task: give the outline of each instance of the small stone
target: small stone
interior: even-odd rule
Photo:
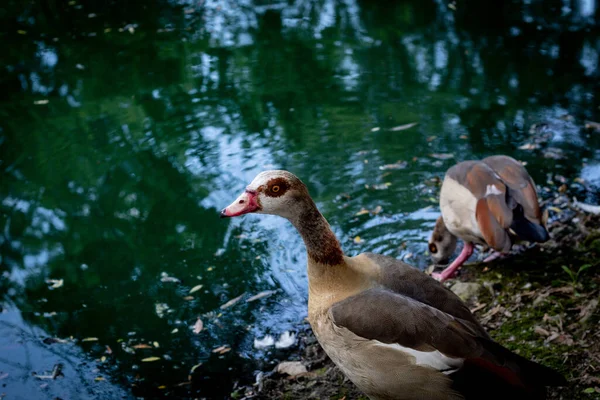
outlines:
[[[276,370],[279,374],[286,374],[292,376],[303,374],[308,372],[305,366],[301,362],[297,361],[287,361],[281,363],[277,365]]]
[[[464,301],[466,301],[472,297],[478,294],[481,289],[482,289],[482,285],[478,283],[470,282],[456,282],[451,286],[450,290],[452,291]]]

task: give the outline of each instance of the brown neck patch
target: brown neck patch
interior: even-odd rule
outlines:
[[[303,206],[303,211],[295,221],[292,221],[303,238],[307,251],[308,257],[318,263],[326,265],[338,265],[343,263],[343,252],[337,239],[331,229],[329,224],[318,210],[312,200],[309,197]]]

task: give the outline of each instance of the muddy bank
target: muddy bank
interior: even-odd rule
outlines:
[[[487,264],[475,262],[463,267],[458,278],[445,283],[468,301],[472,311],[481,321],[494,339],[510,349],[526,357],[561,371],[569,381],[569,387],[550,389],[548,399],[600,399],[600,260],[600,216],[588,211],[583,211],[565,197],[561,196],[545,204],[551,215],[549,226],[552,239],[545,244],[529,246],[519,254]],[[308,324],[304,322],[299,328],[299,344],[289,358],[289,363],[273,370],[260,372],[254,384],[238,388],[230,397],[237,399],[341,399],[350,400],[366,398],[343,375],[328,358],[317,342]]]

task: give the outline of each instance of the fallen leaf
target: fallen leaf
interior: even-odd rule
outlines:
[[[152,362],[157,361],[162,359],[159,357],[147,357],[149,358],[145,358],[140,361],[145,362]]]
[[[471,311],[471,313],[474,313],[484,308],[487,304],[488,303],[483,303],[478,305],[469,311]]]
[[[430,156],[439,160],[447,160],[453,158],[454,158],[454,154],[450,153],[431,153]]]
[[[135,349],[150,349],[153,347],[147,344],[138,344],[133,346],[131,346]]]
[[[194,300],[194,296],[186,296],[182,298],[186,301],[190,301]]]
[[[592,205],[584,203],[579,202],[578,203],[577,198],[574,197],[574,204],[575,206],[583,211],[594,214],[600,214],[600,206],[596,205]]]
[[[410,123],[394,127],[389,130],[392,131],[400,131],[408,129],[413,127],[417,125],[419,123],[415,122],[412,122],[414,123]]]
[[[63,339],[57,338],[47,338],[42,341],[45,344],[63,343],[67,343],[68,341]]]
[[[600,131],[600,123],[592,121],[585,121],[585,125],[584,125],[586,129],[592,129],[598,131]]]
[[[83,342],[98,341],[98,338],[94,337],[89,337],[82,339],[82,343]]]
[[[201,289],[202,289],[203,285],[201,284],[194,286],[191,290],[190,288],[189,294],[192,294]]]
[[[49,103],[49,100],[45,99],[41,100],[34,101],[34,105],[44,105]]]
[[[106,353],[110,355],[111,353],[112,355],[112,348],[111,350],[110,346],[106,345]]]
[[[237,297],[230,300],[224,304],[220,306],[220,310],[221,308],[222,310],[230,307],[234,305],[240,301],[245,294],[244,292],[243,294]]]
[[[97,377],[93,379],[98,382],[99,381],[105,381],[105,378],[100,376]]]
[[[353,238],[354,243],[359,244],[365,241],[361,239],[360,236],[356,236],[355,238],[354,236],[354,240]]]
[[[223,346],[221,346],[212,350],[213,353],[224,354],[230,351],[232,349],[224,344]]]
[[[550,336],[550,332],[543,328],[539,326],[535,326],[534,328],[534,332],[539,335],[544,336]]]
[[[523,150],[534,150],[539,148],[539,145],[531,143],[527,143],[523,145],[518,147],[518,149]]]
[[[191,368],[190,373],[192,373],[203,364],[201,363],[199,363],[195,365]]]
[[[580,312],[579,317],[580,322],[584,323],[585,322],[594,314],[597,308],[599,303],[599,299],[592,299],[582,308]]]
[[[380,129],[379,127],[375,127],[371,129],[371,132],[376,132],[380,130]]]
[[[305,366],[301,362],[297,361],[286,361],[281,363],[276,367],[276,371],[281,374],[286,374],[292,376],[303,374],[308,372]]]
[[[155,342],[154,340],[153,345],[155,348],[159,348],[160,347],[158,342],[156,340]]]
[[[46,283],[51,284],[51,286],[49,286],[49,289],[53,290],[61,287],[64,285],[64,280],[62,279],[48,279],[47,278]]]
[[[247,299],[246,302],[250,302],[261,299],[262,298],[268,297],[276,293],[278,291],[274,290],[265,290],[267,291],[263,291]]]
[[[366,208],[361,208],[361,210],[354,215],[357,216],[361,216],[359,215],[369,214],[369,210],[365,209]]]
[[[387,164],[379,167],[380,170],[395,170],[407,168],[408,164],[406,161],[398,161],[395,163],[391,164]]]
[[[199,334],[203,329],[203,324],[202,320],[198,317],[196,322],[193,327],[193,331],[195,334]]]

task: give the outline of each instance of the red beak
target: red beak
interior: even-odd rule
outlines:
[[[253,191],[248,191],[248,190],[243,193],[233,202],[227,207],[223,209],[220,213],[221,218],[230,217],[234,217],[239,216],[245,214],[254,212],[260,209],[257,199],[257,193]]]

